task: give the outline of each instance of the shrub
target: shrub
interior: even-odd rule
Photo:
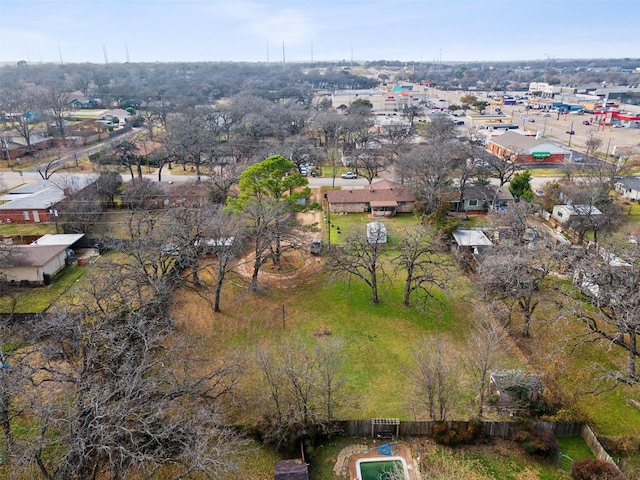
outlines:
[[[522,442],[522,447],[528,454],[533,455],[551,456],[558,450],[559,445],[553,432],[549,430],[539,429],[532,429],[527,437]]]
[[[445,445],[452,446],[471,443],[478,439],[483,433],[483,427],[481,422],[455,422],[450,424],[447,422],[439,422],[434,425],[432,433],[433,438],[437,443]]]
[[[572,468],[572,478],[579,480],[621,480],[624,478],[616,468],[615,466],[610,463],[603,460],[591,459],[582,459],[574,462]]]

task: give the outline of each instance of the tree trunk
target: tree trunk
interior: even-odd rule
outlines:
[[[379,303],[377,286],[377,277],[375,273],[376,272],[374,272],[371,279],[372,298],[372,302],[373,304],[377,304]]]
[[[524,324],[522,333],[523,337],[527,338],[530,336],[530,332],[531,312],[528,310],[523,310]]]
[[[636,379],[636,373],[637,357],[638,353],[637,348],[637,338],[636,329],[630,328],[628,333],[630,337],[629,340],[628,366],[628,374],[631,379]]]
[[[4,436],[5,442],[5,447],[6,451],[10,453],[13,449],[13,440],[11,432],[11,428],[9,417],[9,394],[5,391],[0,394],[0,424],[2,424],[2,428]],[[5,374],[0,373],[1,376]]]
[[[221,291],[223,286],[224,278],[224,274],[222,274],[220,270],[219,268],[216,284],[215,293],[214,312],[221,312],[220,305]]]
[[[412,285],[412,271],[408,269],[407,272],[407,277],[405,283],[403,297],[403,306],[405,307],[409,307],[410,305],[411,283]]]

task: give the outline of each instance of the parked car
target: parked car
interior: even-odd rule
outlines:
[[[575,163],[584,163],[584,159],[580,157],[576,158],[574,160]]]
[[[453,120],[453,124],[456,125],[464,125],[464,121],[463,120],[455,119],[457,120]]]
[[[310,253],[314,255],[320,255],[322,252],[322,248],[323,244],[321,239],[317,238],[315,238],[311,243],[310,249]]]
[[[545,195],[545,193],[543,189],[534,189],[534,195],[538,197],[544,197]]]
[[[354,172],[349,171],[341,175],[341,178],[346,179],[355,179],[357,178],[357,174]]]

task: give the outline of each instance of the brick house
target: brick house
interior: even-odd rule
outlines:
[[[406,187],[390,180],[383,180],[373,183],[364,188],[333,190],[327,192],[326,196],[330,213],[370,213],[374,216],[383,217],[388,216],[394,216],[398,213],[410,213],[415,209],[416,203],[415,195]]]

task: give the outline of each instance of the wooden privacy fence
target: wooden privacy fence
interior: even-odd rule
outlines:
[[[517,432],[529,427],[534,428],[552,431],[556,437],[575,436],[582,436],[583,424],[574,422],[533,422],[526,427],[519,423],[513,422],[483,422],[486,436],[494,438],[512,439]],[[398,429],[400,436],[432,436],[433,426],[441,422],[431,421],[421,421],[415,422],[405,421],[401,421]],[[373,436],[372,423],[370,419],[367,420],[351,420],[339,422],[340,426],[346,435],[351,436]],[[469,422],[453,422],[446,422],[450,425],[468,425]]]

